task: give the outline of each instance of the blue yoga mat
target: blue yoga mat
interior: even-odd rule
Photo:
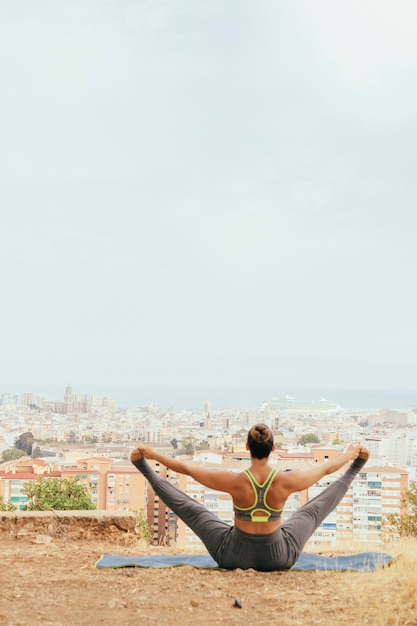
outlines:
[[[292,569],[302,571],[308,570],[339,571],[372,571],[389,563],[393,558],[388,554],[376,552],[364,552],[356,554],[330,557],[314,554],[302,553]],[[188,565],[200,568],[210,569],[219,568],[218,564],[211,556],[203,554],[158,555],[146,556],[122,556],[110,554],[105,554],[95,564],[95,568],[114,568],[135,566],[140,567],[172,567]]]

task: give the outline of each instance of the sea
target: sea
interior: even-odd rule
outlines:
[[[106,395],[116,400],[119,407],[155,406],[162,408],[170,408],[190,410],[203,408],[208,403],[211,408],[217,410],[234,408],[259,409],[264,402],[273,398],[282,398],[288,395],[298,400],[309,401],[316,401],[323,398],[329,401],[336,402],[342,409],[351,410],[379,410],[383,408],[388,408],[407,411],[417,408],[417,392],[410,390],[401,391],[379,390],[336,390],[316,389],[312,390],[294,389],[280,389],[265,387],[250,388],[246,386],[221,387],[208,385],[199,387],[171,386],[152,386],[144,387],[139,384],[136,386],[124,386],[106,389]]]

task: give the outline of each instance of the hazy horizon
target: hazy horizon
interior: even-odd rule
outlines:
[[[223,387],[219,386],[193,387],[161,385],[146,386],[141,388],[123,385],[102,386],[97,384],[90,387],[85,385],[81,387],[71,385],[73,393],[85,395],[93,393],[98,397],[107,397],[117,402],[117,406],[122,409],[148,406],[153,405],[159,408],[173,408],[177,410],[187,410],[202,409],[205,403],[209,402],[213,410],[217,410],[238,408],[254,410],[259,409],[264,401],[290,396],[298,400],[309,401],[316,401],[322,398],[336,403],[343,409],[367,410],[387,408],[410,411],[417,407],[417,395],[411,389],[396,392],[372,390],[323,389],[322,391],[292,387],[291,389],[273,390],[268,386],[249,387]],[[66,385],[60,388],[54,386],[44,390],[31,388],[22,390],[0,390],[0,395],[5,392],[16,393],[19,397],[24,393],[44,395],[47,401],[62,401]]]

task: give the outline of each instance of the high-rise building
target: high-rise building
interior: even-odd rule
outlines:
[[[150,484],[146,480],[147,520],[152,536],[152,543],[155,545],[170,545],[176,542],[178,538],[177,529],[177,525],[178,519],[153,490]],[[167,480],[177,484],[177,479],[173,472],[160,463],[150,461],[150,463],[156,473],[162,476]]]

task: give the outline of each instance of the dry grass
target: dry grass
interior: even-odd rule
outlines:
[[[322,584],[320,590],[305,591],[307,599],[311,593],[315,602],[307,602],[303,612],[296,608],[293,620],[285,620],[283,624],[299,624],[304,623],[319,624],[328,621],[334,624],[347,624],[353,622],[357,624],[369,624],[373,626],[417,626],[417,539],[403,539],[379,549],[372,545],[350,545],[349,549],[342,545],[333,550],[324,550],[323,554],[332,555],[366,551],[383,551],[395,557],[390,564],[371,573],[346,572],[342,573],[324,573],[322,583],[325,583],[324,577],[330,576],[330,586]]]
[[[340,545],[335,549],[323,548],[322,553],[328,555],[355,553],[365,551],[389,552],[395,558],[390,565],[372,572],[305,571],[263,572],[236,570],[201,570],[186,566],[166,569],[148,568],[95,569],[94,564],[102,553],[109,552],[122,555],[191,552],[178,546],[167,548],[151,547],[136,538],[117,542],[114,536],[100,535],[85,542],[46,537],[1,537],[2,566],[4,573],[0,598],[0,623],[12,626],[89,626],[93,625],[110,626],[116,624],[150,626],[202,626],[224,624],[235,626],[246,624],[253,626],[299,626],[320,624],[334,626],[417,626],[417,540],[403,540],[389,546],[359,545]],[[234,605],[236,598],[240,603],[239,609]],[[316,547],[308,551],[319,552]]]
[[[307,547],[306,551],[331,556],[364,552],[385,552],[393,556],[393,560],[389,565],[372,572],[305,572],[300,577],[301,572],[247,573],[255,579],[252,593],[245,600],[245,605],[251,605],[255,612],[259,611],[259,605],[265,610],[275,607],[279,614],[279,622],[281,626],[291,626],[309,624],[324,624],[341,625],[354,623],[358,625],[387,626],[417,626],[417,539],[403,539],[383,546],[364,543],[339,542],[336,547],[321,546]],[[152,548],[141,542],[140,553],[160,552],[180,554],[190,552],[189,548],[177,544],[171,548]],[[224,576],[236,580],[236,575],[243,579],[246,573],[238,570],[234,572],[223,572]],[[275,593],[271,594],[270,582],[273,577],[278,578]],[[260,614],[252,618],[252,624],[265,624]],[[196,546],[195,552],[205,552],[205,548]],[[213,572],[213,584],[219,574]]]

